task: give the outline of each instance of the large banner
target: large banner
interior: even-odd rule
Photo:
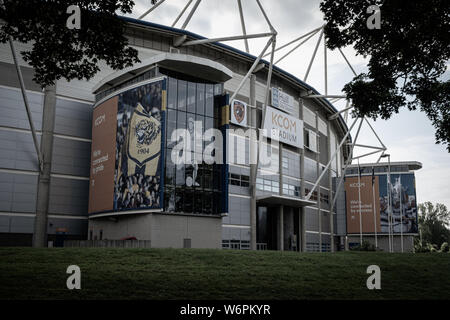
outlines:
[[[380,210],[381,220],[381,230],[384,234],[389,232],[388,216],[389,208],[389,198],[391,202],[392,218],[392,229],[394,233],[418,233],[416,191],[414,174],[391,174],[390,177],[391,182],[389,185],[387,176],[380,176],[380,200],[381,206]],[[388,197],[388,191],[390,191],[390,197]]]
[[[118,211],[136,209],[153,209],[162,207],[163,148],[165,112],[163,93],[165,89],[165,80],[159,80],[123,92],[98,105],[94,110],[94,115],[92,137],[92,156],[90,186],[89,213],[96,213],[110,211]]]
[[[389,185],[387,175],[376,175],[373,186],[375,194],[375,203],[373,199],[372,182],[372,176],[361,176],[360,195],[361,193],[361,210],[360,207],[358,189],[358,177],[347,177],[345,181],[347,224],[347,233],[352,234],[356,234],[360,233],[359,213],[361,211],[362,221],[362,233],[374,233],[374,213],[373,209],[375,205],[375,219],[377,233],[381,233],[385,234],[389,233],[389,208],[391,206],[392,218],[392,229],[393,233],[411,233],[415,234],[418,232],[417,221],[417,209],[414,174],[391,174],[391,182]]]
[[[118,104],[118,97],[116,96],[108,100],[95,108],[93,112],[92,134],[91,157],[90,187],[89,192],[89,213],[98,212],[109,211],[113,210],[114,188],[115,159],[116,151],[117,110]]]
[[[347,218],[347,233],[360,233],[362,228],[362,233],[374,233],[376,225],[376,232],[381,232],[380,217],[379,186],[378,176],[376,176],[372,187],[372,176],[362,176],[360,179],[360,190],[359,187],[358,177],[349,177],[345,179],[346,202]],[[360,227],[360,215],[361,217],[362,224]]]

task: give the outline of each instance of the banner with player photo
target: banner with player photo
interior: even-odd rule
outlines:
[[[415,179],[414,174],[391,174],[390,179],[391,183],[387,184],[388,180],[386,175],[380,176],[380,213],[381,233],[388,233],[389,229],[388,224],[389,201],[388,192],[390,192],[390,196],[392,215],[392,229],[394,233],[409,233],[418,234],[418,226],[417,207],[416,196]]]

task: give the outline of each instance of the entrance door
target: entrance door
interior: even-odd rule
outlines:
[[[257,211],[257,248],[260,250],[277,250],[277,211],[275,207],[258,206]]]

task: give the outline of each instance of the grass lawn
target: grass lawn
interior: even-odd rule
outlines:
[[[0,248],[0,299],[282,299],[450,299],[450,254],[441,253],[423,254],[397,254],[366,252],[316,253],[303,253],[267,251],[206,250],[196,249],[136,249],[70,248],[37,249],[29,248]],[[66,268],[73,263],[81,268],[81,290],[68,290],[66,286]],[[366,268],[374,263],[381,268],[381,290],[368,290],[366,286]]]

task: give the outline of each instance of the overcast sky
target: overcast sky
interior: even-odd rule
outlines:
[[[422,112],[405,110],[395,115],[389,120],[370,121],[379,136],[388,149],[392,161],[420,161],[424,167],[416,173],[417,199],[419,203],[427,201],[444,203],[450,210],[450,190],[449,186],[450,170],[450,155],[443,145],[436,145],[434,135],[435,130],[426,116]],[[318,0],[260,0],[278,34],[276,46],[280,46],[320,26],[324,23]],[[203,0],[186,29],[206,37],[221,37],[241,34],[241,29],[237,0]],[[342,87],[353,78],[353,74],[338,51],[328,51],[328,94],[342,94]],[[276,66],[303,79],[319,36],[318,33]],[[168,0],[143,19],[145,20],[171,26],[177,16],[189,0]],[[270,31],[255,0],[242,0],[244,15],[248,34],[266,32]],[[324,50],[323,39],[308,78],[306,82],[322,93],[324,92]],[[357,56],[351,47],[342,49],[357,73],[365,72],[367,61],[362,56]],[[367,124],[363,124],[358,142],[363,144],[380,145]],[[249,39],[250,54],[258,56],[266,43],[267,39]],[[151,0],[135,0],[136,5],[132,16],[136,18],[146,11],[150,7]],[[295,46],[299,42],[277,52],[275,56],[275,62]],[[241,50],[246,50],[243,41],[235,41],[226,43]],[[361,163],[366,162],[376,162],[378,155],[361,159]],[[175,27],[181,27],[190,9],[188,9]],[[345,101],[340,101],[334,104],[339,109],[345,108]],[[447,64],[446,80],[450,77],[449,64]],[[357,155],[371,150],[355,150]]]

